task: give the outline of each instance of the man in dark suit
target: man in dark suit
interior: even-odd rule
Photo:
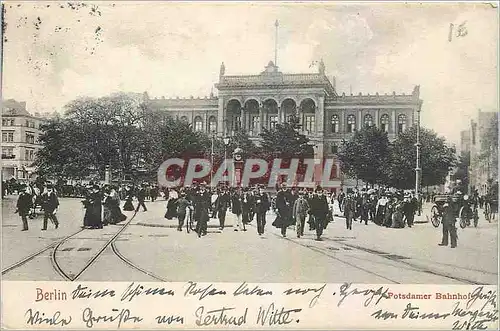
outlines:
[[[27,217],[30,213],[30,211],[32,207],[32,201],[33,197],[32,197],[30,187],[25,185],[19,189],[23,189],[22,190],[19,195],[17,202],[17,208],[16,213],[20,213],[19,214],[22,220],[23,226],[23,227],[22,231],[26,231],[28,230],[28,226]]]
[[[455,225],[456,219],[458,215],[458,203],[456,198],[449,197],[447,201],[443,206],[443,213],[442,224],[443,230],[442,240],[439,246],[448,246],[448,240],[450,237],[451,244],[451,248],[455,248],[457,245],[457,230]]]
[[[255,210],[257,217],[257,226],[258,234],[260,235],[264,234],[264,230],[266,222],[266,212],[269,210],[270,206],[270,201],[268,195],[265,193],[263,188],[259,188],[259,190],[256,194],[254,198],[255,200]]]
[[[209,219],[209,210],[211,206],[211,194],[206,189],[206,184],[202,183],[198,192],[195,196],[194,201],[194,216],[197,221],[196,227],[196,231],[199,237],[207,235],[207,223]]]
[[[285,183],[283,183],[280,190],[277,194],[276,199],[276,208],[278,212],[279,221],[277,227],[281,228],[281,233],[283,237],[286,237],[286,231],[288,226],[292,224],[291,215],[292,208],[291,201],[292,199],[291,194],[287,188]]]
[[[54,224],[57,230],[59,223],[57,218],[55,215],[57,211],[59,204],[58,198],[51,184],[48,184],[46,188],[46,192],[43,193],[41,197],[41,202],[42,208],[44,212],[44,217],[43,226],[42,230],[47,230],[47,224],[49,218]]]
[[[136,207],[136,212],[140,210],[138,209],[142,206],[143,207],[143,211],[146,212],[147,210],[146,206],[145,205],[145,199],[147,194],[145,185],[143,184],[139,190],[137,194],[138,204],[137,209]]]
[[[321,240],[321,236],[325,227],[326,219],[329,209],[328,203],[326,197],[323,193],[322,187],[318,186],[315,191],[310,203],[310,207],[311,213],[314,216],[316,233],[316,240]]]
[[[217,199],[215,203],[215,208],[217,215],[219,219],[220,231],[223,231],[225,224],[225,220],[227,211],[231,204],[229,192],[228,192],[227,188],[222,188],[224,189],[221,189],[218,195]]]

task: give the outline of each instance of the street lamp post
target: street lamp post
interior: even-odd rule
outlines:
[[[213,184],[213,177],[214,159],[214,140],[215,136],[214,132],[212,132],[211,137],[211,161],[210,178],[210,185],[212,188]]]
[[[420,140],[420,118],[421,106],[420,104],[417,110],[417,120],[416,145],[415,143],[416,149],[416,158],[415,179],[415,194],[417,201],[419,201],[420,195],[421,172],[422,171],[420,163],[420,149],[421,145]]]
[[[224,161],[228,160],[227,159],[227,148],[229,144],[230,140],[231,139],[227,136],[223,138],[224,146]]]

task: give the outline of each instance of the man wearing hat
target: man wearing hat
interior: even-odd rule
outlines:
[[[292,201],[291,193],[287,190],[286,183],[283,183],[280,190],[277,194],[276,199],[276,208],[278,212],[277,219],[273,224],[275,226],[281,229],[281,233],[283,237],[286,237],[286,231],[288,226],[292,224],[292,217],[291,213],[293,205],[291,205],[291,199]]]
[[[47,184],[46,191],[42,194],[41,199],[41,204],[44,214],[43,226],[42,230],[47,230],[47,224],[49,218],[54,224],[57,230],[59,223],[57,218],[55,215],[57,211],[59,204],[58,198],[53,188],[53,184]]]
[[[327,217],[329,209],[328,204],[326,197],[323,193],[322,187],[317,186],[310,202],[310,209],[315,221],[316,236],[316,240],[321,240],[321,236],[325,227]]]
[[[135,211],[137,212],[141,206],[143,207],[143,211],[146,212],[147,210],[146,205],[145,207],[146,189],[145,184],[143,184],[140,188],[137,194],[138,204]]]
[[[26,185],[22,185],[20,188],[20,193],[17,202],[17,206],[16,213],[18,213],[22,220],[23,226],[23,227],[22,231],[26,231],[28,230],[28,226],[27,217],[29,214],[32,207],[32,198],[31,191],[30,187]]]
[[[194,202],[194,216],[197,221],[196,227],[196,231],[199,237],[207,235],[207,223],[209,220],[209,209],[211,205],[211,195],[206,189],[205,183],[202,183],[198,192],[195,197]]]
[[[448,197],[447,202],[443,206],[443,215],[442,222],[443,230],[442,240],[439,246],[448,246],[448,238],[451,242],[451,248],[455,248],[457,245],[457,233],[455,224],[457,215],[457,198]]]
[[[305,198],[304,193],[305,192],[301,191],[300,190],[298,199],[295,200],[293,207],[293,217],[295,218],[296,222],[296,226],[297,238],[299,238],[304,235],[304,231],[305,219],[309,211],[309,204]]]
[[[259,235],[263,235],[265,227],[266,221],[266,214],[269,209],[271,205],[270,200],[266,192],[264,192],[264,188],[260,187],[258,192],[255,195],[255,210],[257,217],[257,229]]]

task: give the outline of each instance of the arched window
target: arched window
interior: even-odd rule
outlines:
[[[338,152],[338,145],[335,143],[334,142],[331,146],[331,153],[333,154],[337,154]]]
[[[398,134],[404,132],[406,129],[406,115],[402,114],[401,113],[398,117]]]
[[[186,116],[182,116],[180,119],[182,122],[187,123],[188,123],[188,117]]]
[[[203,121],[201,117],[200,116],[196,116],[194,120],[194,130],[197,131],[203,131]]]
[[[209,132],[212,133],[217,131],[217,121],[215,116],[210,116],[209,121]]]
[[[338,133],[339,131],[339,125],[340,121],[339,120],[339,116],[337,115],[332,115],[331,120],[331,127],[332,133]]]
[[[356,127],[356,122],[355,115],[351,115],[353,114],[347,116],[347,132],[350,133],[354,132]]]
[[[385,114],[381,116],[380,121],[380,126],[381,130],[385,132],[389,132],[389,115]]]
[[[372,126],[373,124],[373,119],[372,115],[368,114],[367,113],[364,117],[364,125],[368,127]]]

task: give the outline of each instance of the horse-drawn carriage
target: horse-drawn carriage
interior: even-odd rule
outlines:
[[[470,200],[468,194],[463,196],[457,197],[453,201],[459,204],[459,210],[458,214],[459,224],[462,229],[470,225],[472,220],[475,227],[477,227],[478,219],[477,204]],[[431,222],[433,226],[437,228],[441,224],[444,210],[444,205],[452,195],[446,194],[442,194],[440,195],[436,195],[434,199],[434,204],[431,210]]]

